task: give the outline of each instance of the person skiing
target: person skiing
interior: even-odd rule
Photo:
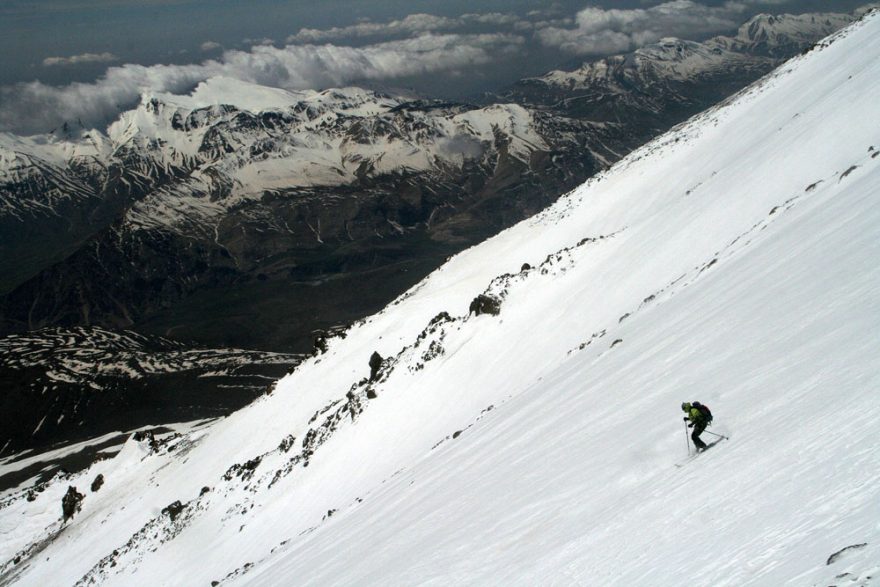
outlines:
[[[706,449],[707,445],[700,438],[700,436],[708,425],[709,421],[707,417],[700,408],[699,402],[690,403],[686,402],[681,404],[682,410],[687,414],[684,418],[685,423],[689,421],[688,427],[693,429],[691,437],[698,453]]]

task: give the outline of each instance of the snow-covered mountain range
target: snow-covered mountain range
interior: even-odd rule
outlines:
[[[279,190],[353,184],[361,178],[456,168],[459,172],[467,162],[479,162],[492,150],[497,157],[496,141],[502,141],[507,154],[527,165],[533,152],[549,149],[531,112],[512,104],[470,110],[463,106],[411,104],[396,98],[357,88],[309,92],[290,92],[223,78],[214,78],[202,83],[188,96],[145,94],[136,110],[125,113],[103,133],[94,129],[72,139],[48,142],[5,135],[8,181],[24,183],[38,162],[63,168],[71,161],[105,170],[120,154],[137,153],[142,159],[138,172],[142,182],[156,182],[158,178],[182,177],[164,189],[158,187],[143,200],[135,202],[126,216],[126,226],[135,229],[163,229],[175,232],[211,232],[219,220],[246,201],[279,196]],[[10,190],[1,205],[6,214],[21,217],[29,211],[54,206],[58,192],[34,191],[31,201]],[[127,187],[137,179],[125,176],[119,180]],[[64,192],[71,197],[86,193],[85,189]],[[313,238],[322,239],[316,226]]]
[[[791,56],[812,45],[817,40],[849,24],[855,17],[849,14],[827,13],[828,14],[779,15],[759,14],[743,24],[735,36],[716,36],[701,43],[673,38],[662,39],[659,43],[648,45],[627,55],[619,55],[588,63],[573,71],[553,71],[541,77],[524,81],[571,89],[586,90],[614,85],[620,93],[631,92],[633,86],[647,86],[652,83],[691,82],[707,76],[731,75],[742,69],[761,70]]]
[[[130,439],[115,457],[95,463],[83,472],[6,492],[0,506],[0,585],[119,585],[146,584],[240,585],[539,584],[632,585],[873,585],[880,570],[878,423],[880,265],[880,12],[875,11],[734,97],[640,148],[535,216],[452,258],[385,309],[357,323],[278,383],[270,394],[219,422],[157,441]],[[679,403],[695,398],[711,406],[717,423],[709,431],[731,437],[696,458],[686,457]]]
[[[630,125],[652,129],[656,135],[669,128],[668,119],[684,119],[725,98],[793,56],[849,23],[864,11],[858,10],[851,14],[823,13],[798,15],[786,14],[779,15],[759,14],[743,24],[735,36],[717,36],[702,42],[666,38],[632,52],[585,63],[580,67],[569,71],[557,70],[540,77],[524,79],[502,96],[533,107],[548,107],[574,117],[587,117],[595,121],[629,121]]]

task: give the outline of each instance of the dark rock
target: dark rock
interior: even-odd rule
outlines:
[[[348,401],[344,409],[347,409],[353,422],[359,414],[363,412],[363,404],[361,398],[357,393],[356,395],[352,389],[346,395]]]
[[[223,477],[227,481],[231,480],[236,477],[240,477],[242,481],[246,481],[250,479],[261,462],[263,456],[259,456],[242,464],[234,464],[227,470]]]
[[[374,351],[371,356],[369,360],[370,372],[370,376],[369,380],[374,381],[377,379],[384,360],[379,353]]]
[[[447,322],[453,320],[447,311],[442,311],[435,316],[429,323],[428,326],[433,326],[441,322]]]
[[[293,445],[295,441],[295,437],[292,435],[287,435],[281,442],[278,447],[280,451],[287,453]]]
[[[462,433],[462,430],[457,430],[459,431],[454,432],[452,436],[453,439],[457,439]]]
[[[374,389],[372,388],[368,388],[366,392],[366,395],[367,399],[376,399],[377,395]]]
[[[617,339],[613,341],[610,347],[611,348],[612,348],[619,344],[623,342],[623,339]]]
[[[97,492],[101,488],[104,483],[104,478],[103,474],[99,474],[94,480],[91,485],[91,492]]]
[[[425,362],[432,360],[437,357],[443,355],[445,351],[441,343],[437,340],[433,340],[430,344],[428,349],[423,353],[421,358]]]
[[[472,301],[469,307],[469,314],[472,313],[478,316],[482,314],[498,315],[500,312],[501,302],[498,298],[484,294],[480,294]]]
[[[85,495],[78,492],[74,486],[69,486],[67,492],[62,499],[62,505],[63,521],[66,521],[72,518],[75,514],[81,510],[81,505]]]
[[[178,500],[163,508],[161,513],[169,516],[172,522],[176,519],[185,508],[185,506]]]
[[[326,336],[324,334],[320,334],[315,338],[314,343],[313,355],[317,356],[318,355],[326,353],[328,349],[328,344]]]
[[[867,543],[861,543],[848,546],[843,548],[829,556],[826,562],[826,565],[830,565],[837,561],[843,554],[849,551],[854,550],[859,550],[867,546]]]
[[[153,431],[148,430],[144,431],[137,431],[132,435],[132,439],[138,442],[147,442],[151,452],[157,452],[159,448],[159,444],[155,437]]]
[[[521,267],[521,271],[527,271],[531,269],[532,268],[530,264],[528,263],[524,263]]]
[[[207,486],[205,486],[200,490],[200,494],[198,495],[202,496],[211,491],[211,488]]]
[[[841,174],[840,179],[841,180],[845,178],[860,166],[857,165],[853,165],[850,167],[845,171]]]

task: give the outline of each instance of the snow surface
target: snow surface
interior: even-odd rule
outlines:
[[[7,585],[375,585],[873,585],[880,574],[879,334],[880,323],[880,13],[875,12],[739,95],[642,148],[540,214],[455,257],[383,311],[330,341],[329,352],[304,362],[269,395],[214,425],[156,449],[130,439],[114,459],[96,463],[81,475],[48,485],[29,503],[23,495],[0,502],[0,584]],[[697,399],[713,407],[716,432],[732,436],[698,458],[687,457],[680,402]],[[62,527],[60,500],[70,484],[86,495],[80,513]],[[467,315],[469,301],[484,290],[502,300],[500,315]],[[387,358],[377,382],[366,382],[373,350]],[[95,494],[87,486],[100,472],[106,484]]]

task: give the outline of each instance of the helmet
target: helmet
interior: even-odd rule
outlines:
[[[681,408],[682,410],[687,412],[688,411],[691,409],[691,405],[692,404],[685,402],[681,404]]]

